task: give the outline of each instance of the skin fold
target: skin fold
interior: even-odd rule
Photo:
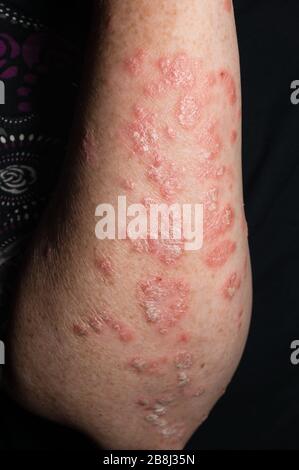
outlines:
[[[229,383],[242,355],[248,331],[251,311],[251,278],[246,225],[243,206],[241,164],[241,104],[238,54],[232,3],[221,0],[112,0],[96,3],[85,76],[66,163],[55,195],[36,235],[19,283],[10,331],[10,390],[23,405],[39,414],[81,430],[105,448],[124,449],[180,449],[204,420]],[[126,195],[128,204],[141,203],[148,207],[151,202],[170,204],[201,203],[204,208],[204,246],[198,251],[185,251],[182,240],[98,240],[95,235],[96,207],[104,202],[116,206],[119,195]]]

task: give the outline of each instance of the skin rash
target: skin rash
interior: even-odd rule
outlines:
[[[235,81],[230,71],[223,69],[214,74],[219,80],[211,80],[212,72],[204,70],[199,59],[195,58],[190,58],[184,53],[166,57],[162,57],[157,60],[147,57],[149,63],[153,62],[153,67],[157,76],[156,80],[145,86],[145,98],[132,107],[132,119],[124,124],[121,130],[120,139],[129,151],[144,168],[146,177],[159,191],[162,198],[173,201],[184,188],[184,174],[185,170],[174,161],[170,142],[177,146],[179,140],[190,139],[197,148],[197,168],[196,173],[201,183],[207,179],[222,180],[225,176],[226,168],[221,161],[221,153],[223,149],[223,141],[218,129],[217,117],[206,119],[208,105],[211,101],[215,89],[224,94],[231,107],[236,107],[238,101]],[[165,93],[174,97],[173,113],[170,113],[171,123],[163,121],[163,113],[154,112],[162,104]],[[131,71],[126,69],[126,64],[135,63],[136,57],[146,57],[146,52],[139,49],[132,56],[125,59],[123,66],[132,80]],[[143,82],[147,80],[148,65],[144,64],[144,73],[140,72]],[[235,134],[231,134],[230,141],[233,145],[236,141]]]
[[[237,130],[229,131],[225,135],[221,132],[217,116],[205,117],[215,89],[223,91],[227,103],[234,109],[238,103],[236,85],[231,72],[224,70],[202,72],[200,59],[190,58],[184,53],[160,58],[152,61],[156,77],[146,84],[149,56],[146,51],[139,49],[123,61],[123,69],[132,81],[142,80],[143,86],[143,98],[131,108],[131,118],[123,124],[119,136],[120,142],[127,150],[129,158],[134,158],[141,169],[145,183],[149,183],[159,193],[162,200],[175,201],[185,190],[185,176],[189,169],[183,170],[173,157],[172,148],[180,141],[193,141],[195,170],[186,175],[203,188],[201,199],[205,215],[204,235],[206,245],[205,254],[199,256],[199,262],[212,272],[221,271],[236,255],[237,243],[230,235],[236,223],[236,216],[233,204],[222,199],[222,184],[230,180],[229,168],[222,158],[226,145],[235,146],[237,139]],[[162,355],[148,355],[143,352],[125,360],[124,366],[141,384],[142,391],[148,387],[143,384],[147,377],[155,378],[172,377],[170,386],[165,397],[155,398],[152,394],[136,399],[136,411],[149,428],[164,441],[175,446],[186,433],[184,419],[179,418],[176,410],[187,400],[203,402],[209,391],[205,378],[206,365],[201,361],[198,351],[178,349],[178,344],[191,343],[194,335],[190,332],[177,334],[174,344]],[[131,240],[133,251],[150,257],[154,264],[162,262],[166,268],[162,275],[151,275],[137,282],[135,301],[145,328],[159,336],[173,337],[173,332],[192,315],[191,288],[187,280],[166,274],[182,259],[184,253],[181,241],[147,240]],[[214,291],[219,304],[233,301],[241,287],[241,277],[234,272]],[[155,103],[162,103],[164,93],[173,94],[173,111],[170,110],[171,121],[163,121],[163,114],[156,111]],[[104,257],[97,259],[96,267],[105,277],[111,277],[112,269],[108,259]],[[131,179],[122,178],[119,185],[134,194],[138,183]],[[113,331],[115,327],[112,319],[103,323]],[[97,318],[93,327],[89,319],[89,328],[97,333]],[[198,422],[203,422],[208,415],[204,410]],[[123,340],[120,333],[124,327],[119,325],[117,339]],[[129,340],[138,343],[135,336],[128,334]],[[195,372],[199,361],[201,365],[199,374]],[[237,321],[239,330],[241,326],[239,315]],[[226,1],[226,9],[231,6]],[[76,331],[79,337],[85,336]],[[220,395],[224,393],[223,385]]]
[[[145,281],[141,281],[138,285],[138,290],[137,297],[143,310],[146,322],[157,327],[158,331],[162,334],[167,334],[169,328],[174,327],[188,312],[190,292],[190,289],[186,282],[180,279],[171,279],[160,276],[156,276]]]
[[[65,396],[71,395],[76,413],[67,404],[61,413],[71,425],[81,428],[101,443],[122,448],[181,448],[193,432],[207,417],[212,407],[224,392],[240,359],[248,329],[250,306],[248,285],[242,272],[247,243],[243,228],[244,222],[240,182],[232,177],[236,163],[239,130],[234,119],[240,108],[239,90],[234,71],[222,64],[213,70],[201,57],[195,57],[186,51],[168,52],[158,55],[139,47],[124,55],[115,67],[114,75],[121,78],[120,89],[133,90],[124,107],[117,115],[115,126],[107,131],[109,144],[117,147],[113,189],[119,194],[126,193],[132,202],[151,199],[167,203],[201,202],[204,207],[204,245],[202,250],[186,254],[181,240],[125,240],[114,242],[115,252],[109,244],[93,247],[92,255],[79,257],[78,277],[84,271],[83,279],[73,290],[86,289],[86,298],[80,295],[70,310],[75,313],[62,323],[67,326],[68,341],[60,340],[62,344],[73,344],[82,383],[87,384],[92,406],[82,405],[80,394],[66,383]],[[86,130],[80,146],[80,155],[87,172],[92,175],[103,162],[102,144],[96,131]],[[231,11],[231,2],[223,2],[226,11]],[[49,389],[59,393],[58,385],[53,384]],[[86,356],[90,358],[90,366],[81,359]],[[67,370],[74,378],[78,370]],[[91,284],[94,290],[93,297],[88,289]],[[127,423],[128,431],[124,432],[123,423]],[[47,327],[39,335],[46,335]],[[113,411],[110,403],[113,395]]]

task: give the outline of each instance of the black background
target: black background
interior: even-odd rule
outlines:
[[[243,103],[243,159],[245,206],[249,227],[254,287],[253,317],[248,343],[240,366],[227,392],[214,409],[209,419],[194,435],[188,445],[188,449],[299,449],[299,366],[293,366],[290,361],[290,344],[295,339],[299,339],[298,271],[299,267],[299,212],[297,207],[299,179],[299,142],[298,135],[299,107],[290,103],[290,83],[299,78],[299,0],[234,0],[241,60]],[[93,449],[92,444],[79,435],[36,417],[20,409],[2,394],[0,402],[0,449]],[[40,17],[42,21],[64,34],[77,32],[76,41],[84,40],[88,16],[83,12],[87,9],[83,1],[64,2],[39,0],[16,0],[9,3],[22,7],[25,13]]]

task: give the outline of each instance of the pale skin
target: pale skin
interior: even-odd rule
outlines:
[[[205,420],[229,383],[240,360],[247,336],[251,311],[251,279],[246,226],[243,205],[241,167],[241,104],[238,54],[232,3],[221,0],[112,0],[105,2],[105,21],[100,24],[100,4],[95,8],[93,33],[90,39],[90,54],[73,136],[61,184],[38,232],[20,282],[10,334],[11,389],[18,400],[35,412],[85,432],[102,447],[116,449],[182,449],[196,428]],[[95,237],[95,207],[102,203],[116,204],[118,195],[126,195],[129,202],[204,203],[204,245],[200,251],[185,252],[179,242],[173,246],[148,241],[137,243],[128,240],[100,241]]]

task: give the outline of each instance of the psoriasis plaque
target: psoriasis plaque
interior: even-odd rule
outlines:
[[[99,254],[95,252],[95,257],[94,262],[96,270],[97,271],[101,274],[104,279],[108,279],[111,280],[113,276],[114,272],[114,269],[112,261],[108,256],[100,255]]]
[[[235,273],[231,274],[225,283],[222,290],[224,298],[228,300],[232,300],[235,296],[238,290],[240,289],[241,285],[241,277],[237,274],[239,273],[233,272]]]
[[[145,179],[159,191],[161,197],[166,200],[174,200],[185,188],[185,170],[175,156],[180,147],[185,154],[189,146],[192,153],[192,160],[197,162],[197,176],[199,181],[203,182],[209,179],[219,180],[226,177],[226,167],[220,160],[224,145],[224,136],[220,135],[218,127],[218,119],[213,119],[209,110],[215,88],[218,87],[220,92],[225,95],[227,101],[233,108],[237,102],[237,92],[235,79],[228,69],[222,68],[217,71],[205,70],[203,62],[200,58],[194,58],[183,52],[168,55],[155,59],[141,49],[137,50],[124,60],[124,68],[131,80],[139,84],[141,88],[141,95],[139,101],[132,107],[131,116],[121,127],[120,135],[124,145],[143,167]],[[234,128],[227,137],[227,142],[233,144],[237,139],[237,132]],[[173,109],[169,108],[169,102],[173,103]]]
[[[91,336],[97,336],[109,333],[114,335],[113,336],[117,339],[122,342],[126,343],[131,342],[134,338],[134,334],[130,327],[124,322],[119,320],[114,316],[112,312],[105,310],[98,311],[94,310],[80,320],[75,322],[72,326],[72,331],[75,336],[81,338]]]
[[[218,268],[223,266],[232,256],[235,252],[237,247],[236,243],[230,240],[222,240],[215,248],[211,249],[205,257],[205,262],[209,267],[214,268]]]
[[[146,51],[142,49],[137,49],[135,53],[131,56],[125,59],[123,63],[124,71],[125,69],[126,73],[132,77],[137,77],[141,75],[143,71],[143,67],[146,55]]]
[[[156,276],[139,282],[137,286],[137,299],[143,311],[145,321],[150,325],[152,325],[162,334],[167,334],[168,330],[176,325],[189,311],[190,295],[190,289],[187,283],[183,280],[166,278],[160,276]]]
[[[228,204],[222,209],[209,211],[205,210],[204,231],[204,236],[206,241],[212,241],[224,234],[232,229],[235,221],[235,214],[233,208]]]
[[[221,83],[223,84],[225,93],[228,99],[228,101],[231,106],[235,105],[237,101],[237,97],[236,84],[234,79],[230,72],[224,69],[219,72],[219,75]]]
[[[160,238],[156,240],[157,239],[146,238],[148,239],[143,239],[131,240],[132,245],[135,252],[143,254],[149,254],[156,257],[160,261],[164,264],[168,266],[173,266],[181,259],[184,254],[184,242],[180,240],[164,240]]]

